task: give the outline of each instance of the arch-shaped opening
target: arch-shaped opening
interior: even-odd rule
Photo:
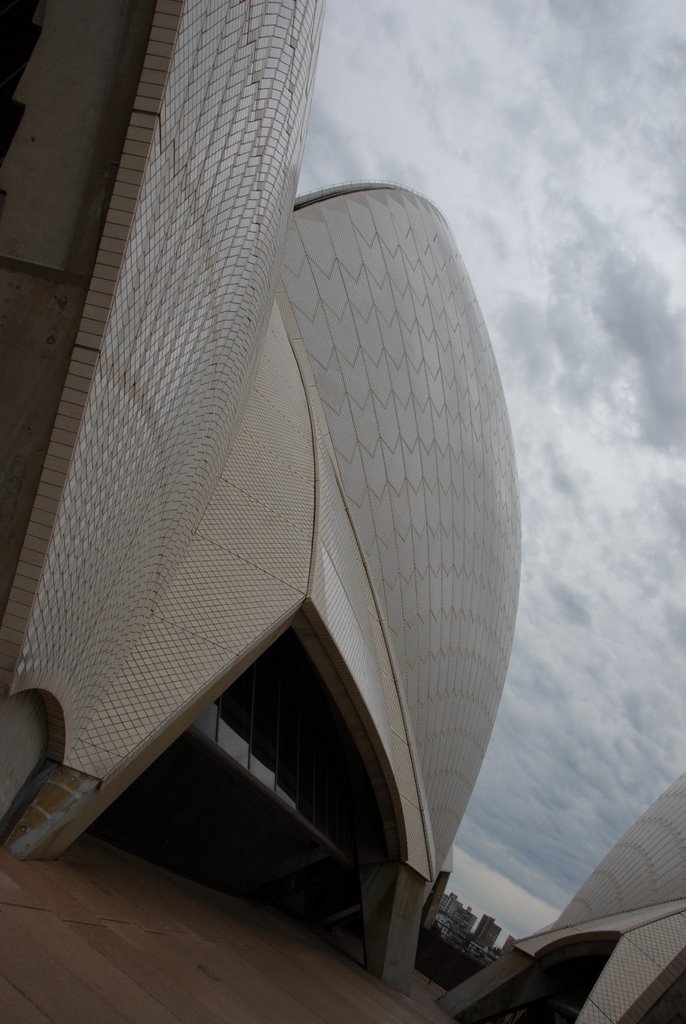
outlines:
[[[361,934],[359,863],[372,852],[375,859],[388,860],[388,844],[375,790],[350,729],[317,668],[292,628],[285,630],[204,710],[193,723],[93,824],[95,834],[165,867],[226,892],[270,902],[315,922],[347,922]]]
[[[46,714],[47,734],[46,757],[60,764],[64,759],[66,744],[66,725],[63,707],[57,697],[52,692],[38,687],[35,692],[41,697]]]
[[[359,685],[348,671],[343,659],[331,657],[331,644],[327,645],[321,638],[327,635],[326,626],[319,618],[316,609],[308,604],[308,615],[298,614],[293,623],[293,629],[316,668],[344,723],[363,765],[373,793],[383,835],[383,849],[378,851],[382,859],[405,861],[408,853],[407,832],[398,786],[376,726],[359,694]]]
[[[581,933],[566,937],[566,941],[561,940],[552,943],[537,955],[537,961],[543,970],[548,970],[566,962],[579,960],[588,957],[598,957],[607,959],[613,952],[619,940],[619,932],[608,931],[595,933],[591,932],[585,934]]]
[[[50,691],[37,686],[11,694],[0,709],[0,842],[5,842],[10,836],[15,825],[36,800],[53,772],[61,766],[64,759],[66,730],[64,711],[59,699]]]

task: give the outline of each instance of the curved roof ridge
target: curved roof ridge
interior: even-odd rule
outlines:
[[[386,189],[408,193],[421,199],[436,210],[453,234],[450,224],[443,210],[427,195],[415,189],[395,182],[383,180],[361,180],[350,182],[344,182],[309,191],[296,196],[293,209],[296,211],[330,198],[347,195],[352,193]]]
[[[380,180],[359,180],[359,181],[339,183],[306,192],[295,197],[294,211],[326,199],[351,193],[381,189],[389,189],[407,191],[413,191],[397,183]]]

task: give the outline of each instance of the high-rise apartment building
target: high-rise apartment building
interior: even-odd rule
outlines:
[[[439,911],[436,916],[436,922],[441,930],[442,937],[454,945],[461,946],[471,931],[476,921],[476,915],[473,914],[470,906],[465,907],[455,894],[445,895],[441,900]]]
[[[474,940],[485,947],[493,948],[502,929],[495,922],[493,917],[483,914],[474,930],[473,936]]]

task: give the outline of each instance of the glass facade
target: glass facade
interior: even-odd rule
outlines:
[[[224,692],[221,697],[196,720],[195,726],[216,743],[235,762],[271,791],[338,849],[348,854],[352,851],[350,783],[334,711],[323,689],[323,684],[293,633],[288,631]]]

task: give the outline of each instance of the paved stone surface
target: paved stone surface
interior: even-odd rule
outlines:
[[[0,1020],[9,1022],[66,1024],[123,1022],[154,1024],[220,1024],[440,1024],[450,1020],[418,990],[411,999],[392,991],[304,927],[274,911],[217,893],[175,876],[86,836],[82,838],[57,862],[19,862],[0,848]]]

